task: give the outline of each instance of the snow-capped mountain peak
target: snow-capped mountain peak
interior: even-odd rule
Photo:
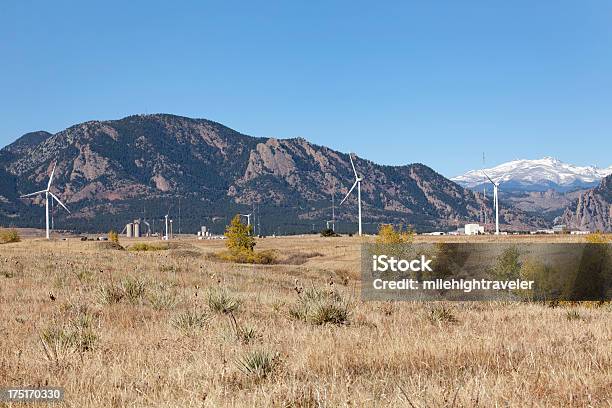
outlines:
[[[578,166],[566,163],[552,157],[544,157],[544,158],[532,160],[518,159],[507,162],[491,168],[484,169],[485,173],[494,180],[505,184],[507,188],[522,190],[528,190],[543,191],[548,189],[565,190],[592,186],[596,184],[603,178],[612,173],[612,166],[604,169],[594,166]],[[482,169],[468,171],[464,174],[450,179],[465,187],[472,188],[480,186],[486,182]]]

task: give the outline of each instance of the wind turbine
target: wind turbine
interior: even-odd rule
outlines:
[[[483,170],[483,173],[486,177],[493,185],[493,201],[495,209],[495,224],[496,228],[495,235],[499,235],[499,207],[498,194],[498,190],[500,183],[500,182],[503,178],[503,176],[498,179],[498,182],[494,182]]]
[[[47,189],[43,190],[32,193],[26,194],[19,197],[24,198],[29,197],[44,193],[45,195],[46,217],[46,239],[50,239],[50,227],[49,223],[50,219],[49,206],[49,196],[56,200],[58,204],[60,204],[69,214],[70,212],[68,209],[61,201],[57,196],[53,194],[50,190],[56,167],[56,162],[53,167],[51,175],[48,182]]]
[[[355,168],[352,158],[352,155],[349,151],[349,157],[351,164],[355,177],[355,181],[345,197],[340,203],[341,206],[343,203],[349,196],[355,187],[357,185],[358,201],[358,227],[359,225],[358,232],[359,236],[363,235],[362,234],[362,222],[361,199],[361,181],[364,179],[358,175]]]

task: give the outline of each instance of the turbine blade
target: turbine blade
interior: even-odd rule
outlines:
[[[39,191],[23,195],[20,196],[20,198],[23,198],[32,196],[47,192],[47,190],[42,190],[40,191]]]
[[[483,173],[490,182],[495,185],[496,184],[483,170]]]
[[[344,198],[340,203],[339,205],[343,205],[341,204],[346,200],[357,185],[358,183],[358,181],[355,181],[355,182],[348,192],[346,196]]]
[[[56,167],[56,162],[55,162],[53,167],[52,172],[49,179],[48,184],[47,190],[49,190],[50,189]]]
[[[352,155],[349,151],[349,157],[351,164],[353,170],[356,178],[357,179],[359,178],[354,165],[352,158]]]
[[[501,183],[506,174],[502,175],[501,177],[499,177],[497,182],[495,183],[499,186]]]
[[[49,192],[49,194],[69,213],[71,213],[69,209],[61,202],[57,196],[56,196],[51,192]]]

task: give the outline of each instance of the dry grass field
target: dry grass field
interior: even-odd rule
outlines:
[[[460,303],[364,302],[359,300],[359,238],[292,237],[259,239],[257,249],[277,249],[282,264],[253,266],[214,262],[208,255],[223,248],[223,241],[178,240],[168,250],[145,252],[122,251],[100,242],[26,240],[0,247],[0,386],[59,386],[65,388],[65,402],[53,406],[86,407],[269,407],[608,407],[612,406],[612,310],[609,304],[599,307],[572,306],[554,308],[538,304],[508,303]],[[296,313],[308,295],[336,307],[329,316]],[[341,323],[318,324],[326,317]],[[560,240],[581,240],[585,238],[565,236]],[[535,240],[548,240],[552,237],[526,237]]]

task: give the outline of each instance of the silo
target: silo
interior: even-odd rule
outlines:
[[[134,228],[134,237],[141,237],[140,227],[140,223],[138,222],[137,222],[133,224]]]
[[[132,223],[128,223],[126,226],[126,237],[131,238],[133,235],[133,230],[134,224]]]

